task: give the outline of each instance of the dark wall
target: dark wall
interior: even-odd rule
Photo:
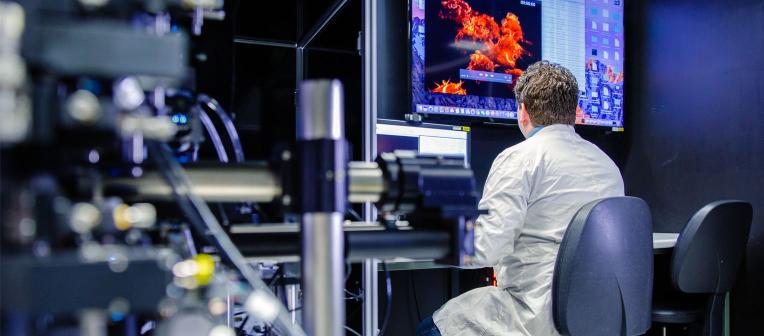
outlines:
[[[295,124],[298,54],[294,45],[316,25],[335,0],[286,0],[268,4],[267,11],[258,1],[231,0],[225,2],[227,16],[222,22],[206,21],[202,36],[194,38],[195,53],[193,60],[196,71],[196,86],[199,92],[204,92],[217,99],[235,118],[235,124],[240,134],[248,159],[269,159],[273,153],[275,144],[291,145],[295,140]],[[304,51],[303,79],[336,78],[341,80],[345,86],[346,136],[353,145],[353,159],[360,159],[361,139],[362,93],[361,79],[362,65],[356,42],[361,28],[361,1],[350,1]]]
[[[719,199],[742,199],[754,203],[754,221],[747,249],[747,259],[732,297],[732,335],[750,330],[764,318],[763,288],[764,242],[764,1],[668,1],[654,0],[650,1],[627,1],[627,98],[627,135],[630,146],[624,170],[627,193],[646,199],[652,210],[656,231],[678,232],[694,212],[708,202]]]

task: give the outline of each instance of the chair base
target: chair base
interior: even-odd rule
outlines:
[[[677,324],[667,324],[655,323],[648,333],[644,336],[698,336],[702,335],[702,329],[700,325],[694,324],[685,325]]]
[[[685,300],[676,300],[661,302],[654,302],[651,315],[653,323],[658,323],[663,325],[661,335],[666,336],[666,326],[677,325],[687,326],[690,332],[688,335],[719,336],[723,336],[723,317],[725,294],[714,294],[706,297],[707,302],[704,309],[701,308],[703,305],[687,296]],[[697,327],[698,331],[692,332]]]
[[[652,311],[652,321],[654,322],[666,324],[690,324],[698,322],[701,318],[701,309],[691,307],[669,306],[655,306]]]

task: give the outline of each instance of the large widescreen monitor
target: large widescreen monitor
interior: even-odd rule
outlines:
[[[517,105],[513,91],[514,84],[527,66],[542,59],[561,64],[572,71],[579,85],[579,105],[576,123],[623,128],[624,53],[623,0],[411,0],[411,107],[414,113],[497,119],[517,119]]]

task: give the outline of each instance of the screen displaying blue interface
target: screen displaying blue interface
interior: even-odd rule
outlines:
[[[415,126],[402,121],[379,119],[376,125],[377,147],[377,153],[393,152],[397,150],[407,150],[414,151],[420,154],[427,154],[447,156],[459,156],[464,158],[465,165],[469,165],[469,128],[460,126],[442,125],[426,123],[419,124]]]
[[[577,124],[623,128],[624,58],[623,0],[516,0],[504,1],[482,0],[411,0],[411,83],[412,111],[426,115],[431,114],[499,119],[517,119],[517,106],[513,89],[518,78],[529,65],[542,59],[561,64],[572,71],[577,80],[579,88],[579,102],[577,112]]]

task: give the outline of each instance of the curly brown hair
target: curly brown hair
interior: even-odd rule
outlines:
[[[576,114],[576,109],[578,102],[578,87],[576,79],[568,69],[558,64],[547,61],[539,61],[529,66],[517,81],[514,90],[518,105],[524,103],[533,124],[538,126],[556,124],[575,124]]]

